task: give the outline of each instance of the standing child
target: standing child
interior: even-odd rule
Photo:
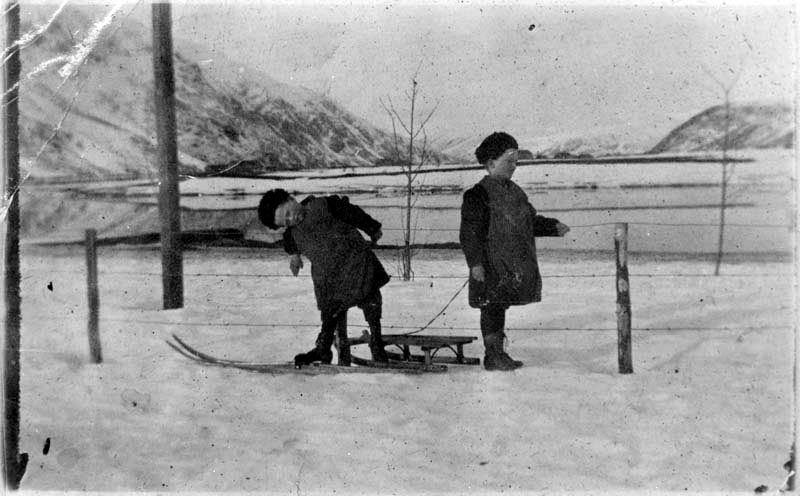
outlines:
[[[541,301],[541,279],[536,256],[535,236],[564,236],[570,229],[556,219],[538,215],[524,192],[511,178],[516,168],[518,145],[513,137],[503,132],[496,132],[485,138],[475,152],[478,162],[486,167],[489,174],[464,194],[461,212],[460,241],[470,272],[469,287],[469,303],[472,308],[480,308],[480,323],[485,349],[484,366],[486,370],[512,370],[522,366],[522,362],[512,359],[503,349],[506,310],[512,305],[521,305]]]
[[[283,189],[273,189],[263,195],[258,208],[259,220],[270,229],[286,228],[283,235],[285,251],[291,255],[290,268],[295,277],[303,265],[301,255],[309,258],[317,306],[321,314],[322,326],[313,349],[295,356],[295,365],[299,367],[317,361],[329,364],[332,360],[332,346],[335,332],[339,337],[339,364],[350,365],[349,346],[346,333],[346,311],[353,306],[360,307],[370,328],[370,349],[374,360],[388,361],[381,337],[382,298],[380,288],[389,281],[389,277],[368,243],[357,230],[363,230],[375,244],[382,237],[381,224],[357,206],[350,204],[348,198],[334,195],[325,197],[309,196],[299,203]]]

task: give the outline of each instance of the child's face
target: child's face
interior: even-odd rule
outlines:
[[[505,151],[503,155],[493,160],[489,160],[487,163],[487,167],[490,175],[502,177],[508,179],[510,179],[515,171],[518,157],[518,150],[512,148]]]
[[[278,206],[278,207],[275,211],[275,217],[274,222],[279,227],[285,226],[286,227],[296,226],[302,219],[302,207],[293,197],[289,197],[285,202]]]

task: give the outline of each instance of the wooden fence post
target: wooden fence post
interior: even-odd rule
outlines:
[[[5,331],[3,377],[4,386],[2,410],[4,418],[3,435],[3,475],[4,489],[17,490],[27,467],[28,453],[19,453],[20,407],[20,380],[21,307],[22,303],[20,257],[20,205],[19,192],[20,180],[19,157],[19,90],[18,85],[21,68],[19,40],[20,22],[20,3],[15,0],[9,0],[3,5],[4,20],[3,24],[5,59],[2,65],[2,94],[1,124],[3,137],[2,149],[3,165],[3,197],[0,206],[7,209],[5,216],[4,272],[5,302]]]
[[[618,223],[615,227],[615,234],[614,238],[616,257],[616,276],[617,310],[618,352],[619,373],[624,374],[633,373],[631,335],[631,315],[629,277],[627,263],[628,223]]]
[[[91,359],[92,363],[102,363],[102,356],[99,332],[99,300],[96,240],[96,231],[92,229],[88,229],[85,236],[87,272],[88,300],[89,311],[88,322],[88,333]]]

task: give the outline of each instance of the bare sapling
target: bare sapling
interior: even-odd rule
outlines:
[[[707,68],[703,67],[706,74],[722,89],[724,96],[724,131],[722,145],[721,172],[720,192],[721,196],[720,203],[720,217],[718,235],[717,251],[715,259],[715,275],[719,275],[722,261],[724,254],[724,237],[726,218],[726,213],[730,181],[733,175],[735,164],[729,163],[728,152],[731,146],[730,137],[730,126],[731,115],[730,94],[739,77],[739,72],[735,73],[733,80],[727,84],[712,74]]]
[[[412,226],[412,211],[417,201],[416,188],[416,180],[419,172],[429,159],[428,139],[426,130],[426,126],[438,106],[438,102],[423,118],[419,119],[418,97],[419,98],[418,68],[411,80],[411,93],[405,93],[411,107],[407,119],[403,118],[391,98],[380,99],[380,103],[391,119],[393,142],[394,147],[392,161],[400,167],[404,174],[405,204],[402,211],[401,220],[403,235],[403,245],[400,253],[402,278],[407,281],[413,279],[412,260],[412,247],[414,240],[414,230]],[[407,143],[402,142],[407,139]]]

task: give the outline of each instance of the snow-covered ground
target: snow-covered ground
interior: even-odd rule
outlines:
[[[118,247],[100,249],[100,322],[104,363],[89,364],[84,256],[80,248],[27,248],[23,255],[23,289],[21,450],[31,456],[22,491],[250,491],[281,494],[334,494],[531,493],[644,491],[749,493],[764,484],[773,495],[785,481],[792,431],[795,301],[793,264],[745,261],[725,264],[718,278],[708,260],[631,258],[634,374],[618,375],[613,257],[607,252],[591,256],[540,252],[544,284],[544,302],[511,309],[508,316],[509,353],[527,365],[514,373],[488,372],[477,366],[451,366],[445,375],[361,374],[275,376],[197,365],[178,355],[163,342],[173,332],[214,355],[263,361],[286,361],[312,346],[319,324],[307,265],[298,279],[289,276],[288,259],[278,250],[200,249],[184,253],[185,308],[161,311],[160,253],[155,249]],[[416,281],[404,282],[395,277],[383,290],[385,333],[411,332],[432,318],[462,286],[467,271],[458,251],[422,252],[415,262]],[[479,336],[478,311],[468,308],[463,291],[426,333]],[[365,326],[359,311],[350,312],[350,336],[359,335]],[[390,273],[397,271],[393,251],[378,251]],[[483,357],[478,340],[465,348],[466,355]]]

